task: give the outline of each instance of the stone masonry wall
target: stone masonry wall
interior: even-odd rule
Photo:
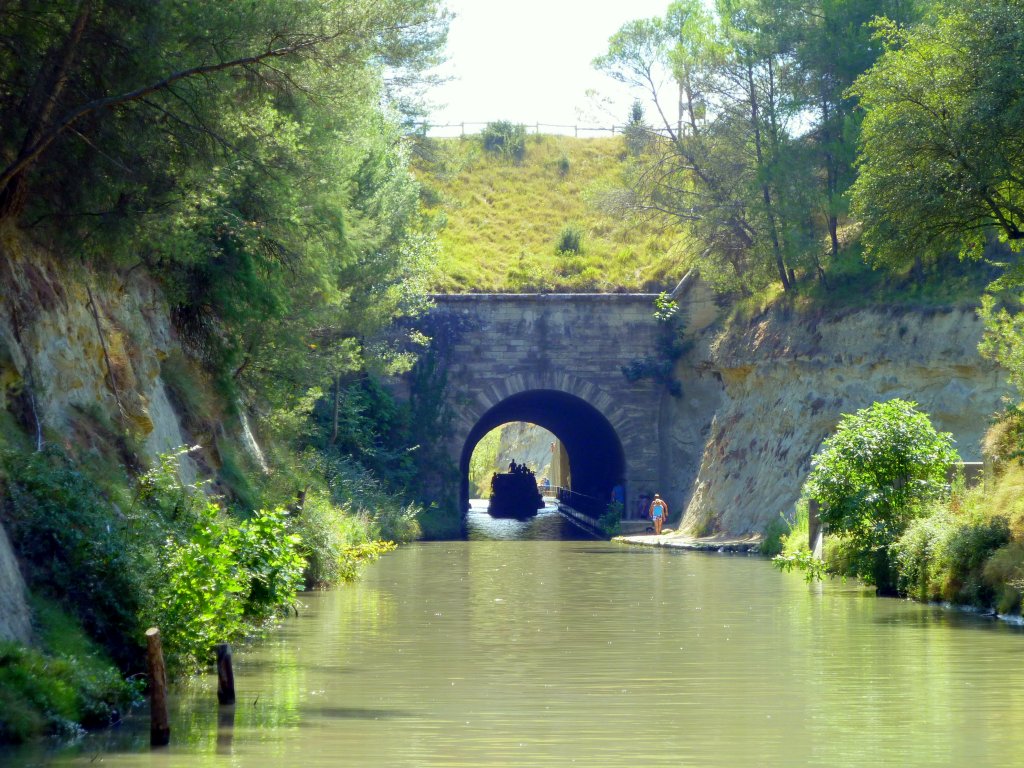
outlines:
[[[662,384],[646,378],[630,384],[620,369],[632,360],[657,355],[658,324],[653,318],[654,296],[649,294],[585,295],[544,294],[540,295],[466,295],[437,297],[438,309],[455,317],[462,328],[449,351],[448,381],[456,417],[451,453],[457,458],[470,432],[486,411],[514,394],[541,389],[555,390],[577,396],[596,408],[612,424],[622,443],[626,458],[628,505],[641,493],[659,487],[659,436],[670,426],[662,420],[662,400],[670,397]]]

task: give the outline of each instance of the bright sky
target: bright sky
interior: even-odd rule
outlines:
[[[447,0],[447,7],[456,15],[451,21],[447,47],[448,61],[440,72],[454,79],[428,94],[428,99],[437,106],[430,120],[434,123],[484,122],[505,119],[530,125],[536,123],[621,125],[626,119],[633,98],[621,85],[591,67],[592,58],[607,52],[608,40],[627,20],[664,15],[671,0],[453,0]],[[585,95],[589,88],[613,99],[613,106],[603,108]]]

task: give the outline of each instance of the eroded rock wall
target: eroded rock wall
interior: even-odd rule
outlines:
[[[99,274],[61,263],[10,232],[2,234],[0,264],[0,374],[0,408],[15,408],[28,431],[78,450],[91,446],[90,422],[99,429],[105,423],[121,423],[143,439],[145,451],[152,455],[180,446],[186,441],[160,375],[161,362],[176,346],[168,309],[157,286],[140,270]]]
[[[939,430],[952,432],[963,460],[980,460],[980,441],[1007,388],[1003,374],[976,352],[983,326],[973,310],[869,310],[807,314],[773,311],[727,333],[712,328],[701,335],[695,349],[679,364],[685,395],[673,411],[673,474],[686,510],[680,532],[700,535],[713,532],[740,534],[759,532],[781,513],[790,516],[814,454],[843,414],[895,397],[917,401]]]
[[[37,445],[57,443],[73,454],[109,452],[126,428],[141,444],[130,447],[152,457],[187,442],[160,375],[162,361],[177,345],[170,323],[170,314],[158,287],[141,270],[99,274],[56,260],[13,230],[0,231],[0,411],[8,411]],[[22,579],[5,533],[0,529],[0,636],[27,640],[28,618]],[[195,478],[194,466],[186,459],[181,468],[186,483]]]

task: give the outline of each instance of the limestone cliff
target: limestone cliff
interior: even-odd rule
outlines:
[[[177,345],[170,323],[170,313],[157,286],[140,270],[99,274],[58,262],[9,231],[2,236],[0,266],[0,383],[0,410],[12,410],[36,440],[59,440],[66,448],[100,450],[95,444],[104,424],[117,423],[141,439],[143,452],[153,455],[179,446],[186,442],[160,376],[161,363]]]
[[[939,430],[952,432],[963,460],[980,460],[980,440],[1007,389],[1003,375],[976,351],[983,327],[973,310],[869,310],[802,313],[775,310],[727,331],[710,327],[678,368],[686,396],[672,407],[673,488],[686,505],[680,532],[689,534],[761,532],[778,514],[791,515],[812,456],[843,414],[895,397],[917,401]]]
[[[169,309],[158,286],[142,269],[99,273],[56,259],[10,227],[0,233],[0,415],[6,428],[16,425],[30,436],[35,447],[54,442],[78,457],[94,454],[125,463],[138,462],[187,443],[160,372],[167,355],[180,349],[171,324]],[[26,638],[27,624],[23,585],[4,533],[0,529],[0,612],[12,620],[0,623],[0,637]],[[187,458],[182,465],[183,479],[190,482],[196,469]]]

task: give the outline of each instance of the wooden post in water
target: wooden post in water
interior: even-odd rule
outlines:
[[[233,705],[236,700],[231,651],[230,645],[226,643],[216,645],[216,650],[218,681],[218,700],[221,705]]]
[[[170,731],[167,702],[167,683],[166,672],[159,629],[153,626],[144,633],[147,639],[147,652],[151,691],[151,747],[168,746],[170,739]]]

